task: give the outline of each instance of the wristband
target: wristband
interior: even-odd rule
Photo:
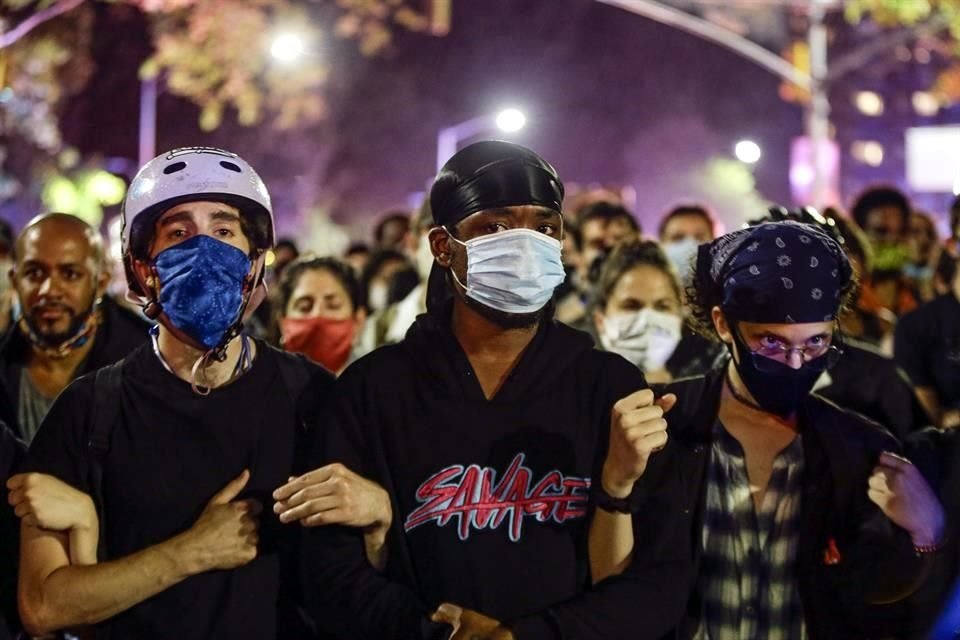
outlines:
[[[604,490],[601,483],[598,483],[594,492],[595,503],[598,508],[611,513],[631,514],[633,512],[629,496],[626,498],[617,498],[611,495]]]

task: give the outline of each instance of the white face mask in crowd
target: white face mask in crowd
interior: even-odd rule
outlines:
[[[682,239],[663,244],[663,249],[666,255],[675,268],[681,283],[688,284],[691,278],[693,272],[694,266],[693,262],[697,254],[699,244],[695,238],[689,236]]]
[[[605,350],[619,354],[645,372],[659,371],[663,368],[676,349],[682,336],[682,320],[680,316],[651,309],[645,309],[638,312],[616,313],[605,317],[602,330],[599,337]]]
[[[370,285],[367,302],[368,308],[372,311],[379,311],[387,306],[388,291],[387,284],[382,282],[375,282]]]
[[[467,255],[467,272],[465,285],[453,274],[458,283],[464,288],[468,297],[488,307],[505,313],[518,314],[534,313],[544,307],[550,300],[554,291],[564,280],[565,274],[561,258],[561,242],[540,232],[528,229],[513,229],[479,237],[463,242],[450,236],[456,242],[466,247]]]

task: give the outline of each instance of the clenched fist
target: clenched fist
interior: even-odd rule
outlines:
[[[246,485],[250,476],[249,471],[245,470],[213,496],[194,525],[181,536],[182,549],[195,573],[219,569],[230,569],[245,565],[255,559],[257,554],[259,518],[263,506],[256,500],[235,500]]]
[[[603,466],[601,481],[603,490],[614,497],[625,498],[631,493],[634,484],[643,474],[651,455],[666,446],[668,438],[667,431],[667,422],[664,417],[675,405],[677,398],[672,393],[656,399],[652,390],[644,389],[624,397],[615,404],[612,410],[608,452]]]
[[[888,452],[882,452],[868,483],[868,496],[883,512],[891,521],[907,531],[911,536],[915,545],[922,546],[933,546],[942,541],[945,524],[945,514],[934,492],[915,466],[909,460]]]

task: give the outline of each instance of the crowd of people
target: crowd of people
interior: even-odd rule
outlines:
[[[253,167],[231,152],[203,147],[177,149],[149,161],[133,179],[122,209],[122,254],[128,294],[111,298],[111,273],[100,232],[66,212],[40,214],[17,233],[0,224],[0,264],[10,268],[0,283],[0,476],[6,480],[8,507],[0,511],[0,637],[364,639],[374,640],[771,639],[926,639],[947,611],[960,564],[960,312],[960,198],[950,213],[951,237],[939,239],[936,222],[893,187],[868,188],[846,213],[832,209],[744,211],[745,227],[724,234],[706,205],[688,202],[669,211],[649,235],[615,193],[570,200],[554,167],[529,148],[488,140],[463,148],[441,169],[422,208],[383,216],[368,243],[353,244],[342,256],[316,256],[292,239],[276,238],[270,195]]]

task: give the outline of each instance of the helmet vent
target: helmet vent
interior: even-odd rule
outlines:
[[[228,170],[233,171],[237,173],[242,173],[242,169],[237,165],[231,162],[227,161],[219,161],[219,165]]]
[[[185,162],[179,161],[166,166],[162,169],[164,174],[169,175],[178,172],[182,170],[187,166]]]

